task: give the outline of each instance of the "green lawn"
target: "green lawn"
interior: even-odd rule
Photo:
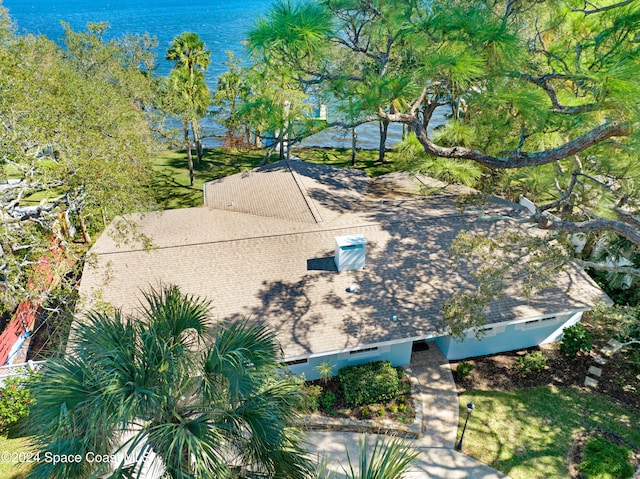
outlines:
[[[203,203],[203,184],[208,181],[238,173],[257,167],[264,157],[264,151],[235,151],[218,148],[205,150],[205,157],[199,165],[194,158],[194,187],[189,185],[186,151],[168,151],[156,158],[154,169],[155,174],[152,186],[154,196],[162,209],[171,209],[198,206]],[[351,167],[351,151],[347,149],[334,149],[315,148],[293,150],[294,155],[306,161],[344,167]],[[364,170],[369,176],[377,176],[395,170],[394,161],[398,155],[393,151],[387,152],[388,163],[382,164],[377,162],[378,151],[361,150],[357,155],[356,168]],[[271,161],[277,161],[277,155],[272,155]]]
[[[21,438],[12,438],[0,437],[0,478],[5,479],[24,479],[32,468],[32,463],[23,462],[23,464],[15,461],[30,458],[30,451],[32,451],[29,444],[29,438],[19,437]]]
[[[460,433],[466,414],[466,404],[472,400],[476,407],[469,420],[463,443],[463,452],[491,466],[515,479],[542,479],[567,477],[566,459],[572,444],[572,436],[577,432],[598,430],[615,434],[636,450],[640,449],[640,414],[637,410],[612,403],[608,398],[572,389],[545,387],[506,392],[494,391],[468,391],[460,396]]]
[[[200,206],[203,201],[203,184],[208,181],[238,173],[257,167],[264,158],[265,150],[239,151],[220,148],[206,149],[203,161],[199,164],[194,154],[194,186],[190,186],[186,152],[182,150],[167,151],[154,158],[154,176],[152,182],[152,193],[161,209],[170,209]],[[351,167],[351,149],[305,148],[292,150],[292,154],[306,161],[342,167]],[[393,149],[386,152],[387,163],[378,163],[378,150],[357,150],[355,168],[361,169],[373,177],[397,170],[398,155]],[[36,205],[43,199],[60,195],[60,190],[37,192],[22,199],[21,205]],[[9,178],[17,177],[17,170],[8,167],[5,175]],[[277,154],[272,154],[271,161],[277,161]]]
[[[154,174],[152,189],[157,202],[163,209],[172,209],[203,205],[203,184],[208,181],[238,173],[258,166],[263,157],[262,151],[235,152],[221,149],[207,149],[202,162],[198,164],[197,157],[194,157],[194,187],[190,186],[186,151],[170,151],[166,152],[155,159]]]

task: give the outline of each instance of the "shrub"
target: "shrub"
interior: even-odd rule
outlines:
[[[320,396],[318,400],[320,406],[323,411],[327,412],[331,412],[335,405],[337,398],[335,393],[331,391],[324,391]]]
[[[456,374],[460,380],[464,379],[469,376],[472,371],[475,368],[472,364],[467,361],[463,361],[459,362],[456,368]]]
[[[371,412],[369,408],[370,407],[364,407],[362,408],[361,413],[361,418],[364,419],[369,419],[371,416]]]
[[[377,410],[377,415],[382,417],[383,416],[386,414],[386,411],[384,407],[382,407]]]
[[[631,453],[630,449],[616,444],[602,437],[597,436],[589,438],[585,447],[582,461],[578,468],[586,479],[624,479],[631,478],[634,473],[634,469],[629,460]]]
[[[520,372],[524,373],[531,372],[537,372],[542,370],[546,368],[547,363],[547,359],[542,352],[543,351],[535,351],[529,352],[522,356],[516,361],[516,365]]]
[[[323,383],[326,383],[334,374],[334,366],[328,361],[324,361],[319,364],[314,367],[314,368],[318,373]]]
[[[589,352],[592,348],[592,336],[581,323],[578,323],[565,329],[563,333],[563,339],[560,345],[561,351],[570,357],[575,357],[580,351]]]
[[[28,416],[31,408],[35,403],[35,399],[31,396],[30,384],[38,378],[35,374],[27,377],[13,376],[6,378],[4,385],[0,390],[0,433],[4,434],[21,419]]]
[[[355,366],[350,366],[343,368],[339,371],[339,379],[347,406],[352,407],[364,406],[377,403],[386,402],[394,398],[401,390],[401,384],[398,378],[398,374],[388,361],[378,361]]]
[[[304,390],[304,393],[302,399],[302,410],[305,412],[314,412],[318,410],[319,403],[319,399],[322,395],[323,391],[322,387],[318,385],[307,385]]]

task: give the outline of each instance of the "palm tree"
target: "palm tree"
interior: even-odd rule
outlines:
[[[145,294],[146,304],[138,316],[92,312],[74,329],[71,353],[49,361],[34,395],[38,398],[38,406],[31,419],[31,426],[43,458],[57,454],[69,459],[77,455],[82,460],[70,462],[39,461],[29,477],[36,478],[136,477],[145,469],[159,466],[168,478],[240,477],[305,478],[313,468],[300,446],[298,431],[290,426],[296,416],[300,393],[296,384],[282,373],[278,363],[279,349],[270,330],[240,322],[226,327],[210,325],[209,304],[195,297],[184,295],[174,286]],[[86,459],[114,455],[119,459],[103,462]],[[126,456],[133,464],[119,461]]]
[[[167,110],[181,118],[183,129],[185,147],[187,154],[190,179],[190,185],[194,186],[194,169],[189,132],[190,124],[193,134],[199,162],[203,156],[201,141],[198,131],[197,118],[204,116],[211,101],[210,90],[206,84],[204,74],[197,70],[192,76],[186,67],[171,70],[166,85],[166,104]]]
[[[314,479],[337,479],[341,477],[348,479],[401,479],[406,476],[410,464],[419,454],[397,438],[387,442],[377,437],[372,449],[369,445],[367,435],[359,441],[358,460],[358,467],[354,469],[354,464],[347,448],[348,468],[342,466],[345,475],[339,475],[330,468],[326,456],[317,462]]]
[[[203,73],[209,66],[211,53],[196,33],[192,32],[184,32],[174,38],[166,54],[166,59],[175,62],[174,70],[185,69],[188,74],[179,75],[184,82],[183,89],[186,93],[191,105],[189,117],[199,162],[202,161],[203,154],[202,143],[198,131],[197,118],[203,116],[211,102],[209,90],[204,81]],[[203,85],[206,89],[206,96],[202,95]],[[202,81],[197,77],[202,75]]]
[[[387,443],[377,438],[370,453],[367,435],[360,441],[359,448],[359,468],[355,470],[349,453],[347,452],[349,470],[344,469],[348,479],[402,479],[407,474],[410,463],[419,455],[397,438]]]

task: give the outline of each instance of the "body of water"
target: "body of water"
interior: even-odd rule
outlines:
[[[61,21],[69,23],[74,30],[83,30],[88,22],[108,22],[111,28],[106,34],[106,38],[137,33],[147,33],[158,38],[158,74],[165,75],[171,68],[173,64],[163,59],[172,39],[184,31],[196,32],[211,52],[211,65],[206,75],[210,85],[215,85],[215,79],[225,71],[226,50],[232,50],[237,56],[246,57],[242,41],[258,17],[265,14],[273,0],[105,0],[99,1],[77,0],[3,0],[3,4],[17,23],[19,33],[42,34],[57,42],[64,36]]]
[[[158,75],[166,75],[174,65],[163,58],[173,38],[185,31],[196,32],[211,52],[211,64],[206,74],[207,81],[212,91],[216,89],[217,77],[227,70],[223,63],[227,59],[226,50],[233,51],[236,56],[246,59],[247,55],[242,42],[258,17],[266,13],[274,0],[34,0],[0,0],[17,24],[19,34],[40,34],[59,42],[63,36],[61,21],[67,22],[75,30],[83,30],[88,22],[109,22],[110,28],[105,37],[118,37],[124,34],[147,33],[158,38]],[[307,146],[323,146],[350,147],[350,137],[344,129],[324,132],[305,141]],[[379,133],[377,124],[369,124],[358,128],[358,147],[374,149],[378,147]],[[219,146],[216,136],[221,133],[221,129],[210,122],[206,122],[204,135],[207,146]],[[388,145],[392,145],[400,139],[402,128],[398,125],[390,125]]]

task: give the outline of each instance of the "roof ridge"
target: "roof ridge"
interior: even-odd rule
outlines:
[[[298,177],[298,172],[293,168],[291,164],[291,160],[285,160],[287,167],[289,170],[295,183],[299,190],[308,208],[310,213],[314,219],[315,223],[320,223],[324,221],[317,206],[312,198],[308,194],[306,188]],[[301,160],[293,160],[294,161],[303,161]]]

